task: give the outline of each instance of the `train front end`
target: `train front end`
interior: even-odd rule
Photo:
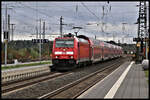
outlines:
[[[55,39],[53,43],[52,57],[53,69],[60,70],[67,70],[73,68],[76,63],[76,52],[75,48],[76,50],[75,45],[76,45],[75,42],[75,38],[71,37],[59,37]]]

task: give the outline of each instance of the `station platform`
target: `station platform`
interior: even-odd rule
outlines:
[[[78,97],[77,99],[92,98],[100,98],[104,99],[111,98],[145,98],[149,98],[149,84],[146,78],[141,64],[135,64],[135,62],[133,61],[128,61],[123,64],[109,75],[86,91],[79,96]]]

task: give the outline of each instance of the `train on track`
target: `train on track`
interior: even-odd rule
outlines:
[[[102,61],[115,58],[122,56],[123,52],[122,47],[115,45],[110,44],[103,41],[87,37],[88,36],[80,35],[76,36],[70,33],[68,34],[62,36],[64,37],[58,37],[53,41],[52,58],[52,62],[53,66],[52,69],[55,70],[68,70],[76,67],[85,65],[94,63],[100,61]]]

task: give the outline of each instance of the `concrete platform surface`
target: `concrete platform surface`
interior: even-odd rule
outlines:
[[[148,81],[146,79],[145,74],[142,68],[142,65],[140,64],[135,64],[133,61],[131,62],[128,61],[123,64],[109,75],[92,87],[79,96],[77,99],[84,98],[107,98],[105,99],[110,98],[149,98],[149,88]]]

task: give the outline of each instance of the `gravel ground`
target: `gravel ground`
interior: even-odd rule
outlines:
[[[105,65],[110,65],[109,63],[105,63],[103,64],[99,64],[86,67],[82,68],[74,69],[76,70],[72,71],[72,73],[68,75],[57,77],[56,79],[52,79],[47,81],[41,82],[36,84],[31,87],[16,91],[17,92],[13,92],[5,95],[2,95],[2,98],[7,99],[5,98],[14,99],[24,98],[22,99],[31,98],[29,99],[33,98],[37,98],[45,94],[53,91],[69,83],[74,81],[91,73],[96,71],[101,68]]]

